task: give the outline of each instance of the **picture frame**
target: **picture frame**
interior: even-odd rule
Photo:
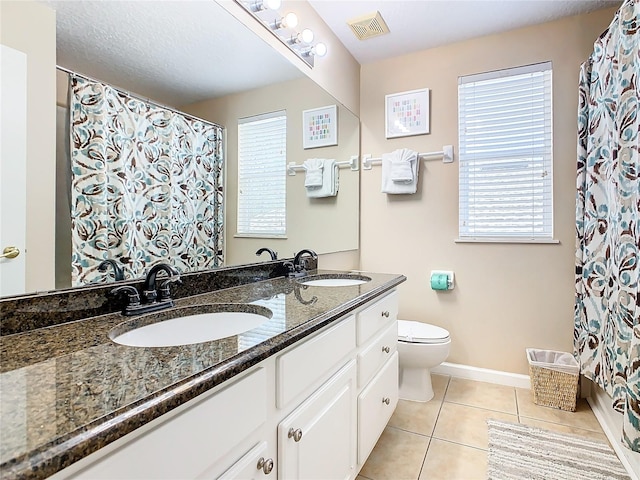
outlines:
[[[385,96],[385,128],[386,138],[390,138],[410,136],[426,134],[430,134],[430,125],[429,121],[430,113],[430,90],[427,88],[408,91],[391,94]]]
[[[303,148],[308,149],[329,146],[338,145],[338,126],[337,105],[326,106],[303,111]]]

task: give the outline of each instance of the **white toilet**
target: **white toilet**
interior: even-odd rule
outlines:
[[[401,399],[424,402],[431,400],[434,395],[432,386],[430,370],[444,362],[449,355],[451,341],[449,333],[446,329],[436,326],[415,321],[398,320],[399,383],[399,395]]]

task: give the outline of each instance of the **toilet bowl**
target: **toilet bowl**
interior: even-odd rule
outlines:
[[[434,395],[431,379],[431,369],[439,365],[446,360],[449,354],[451,341],[449,333],[446,329],[432,325],[414,321],[398,320],[399,384],[399,398],[407,400],[426,402],[432,399]]]

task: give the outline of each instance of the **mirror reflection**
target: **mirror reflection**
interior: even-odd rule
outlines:
[[[153,99],[149,104],[157,103],[199,118],[222,127],[211,146],[219,153],[220,168],[209,185],[203,186],[212,176],[201,172],[191,176],[193,190],[207,190],[220,201],[203,205],[186,193],[191,202],[179,201],[177,207],[183,218],[216,205],[217,210],[211,214],[217,221],[199,224],[200,231],[218,232],[220,237],[192,235],[181,241],[169,235],[158,257],[182,258],[182,271],[251,263],[269,258],[255,256],[260,247],[269,247],[283,259],[306,247],[325,253],[356,249],[358,245],[358,172],[345,167],[339,170],[338,195],[324,198],[311,198],[306,194],[304,170],[287,176],[286,163],[302,165],[305,160],[316,158],[344,161],[359,153],[359,121],[356,117],[215,2],[155,2],[151,9],[148,2],[76,2],[48,1],[45,5],[56,10],[57,61],[61,66],[140,97]],[[81,215],[85,226],[105,222],[96,219],[96,209],[83,208],[79,199],[70,192],[75,177],[69,173],[78,170],[78,157],[66,146],[73,137],[73,114],[69,118],[69,74],[57,72],[57,168],[56,189],[55,288],[63,288],[94,282],[114,281],[118,274],[128,279],[140,277],[142,271],[154,262],[149,247],[110,251],[108,247],[117,243],[107,235],[99,242],[100,252],[87,255],[78,250],[79,239],[95,247],[96,241],[90,228],[72,230],[72,212]],[[238,192],[238,126],[243,120],[283,111],[286,135],[281,175],[285,190],[284,233],[277,235],[238,234],[238,202],[242,192]],[[303,146],[303,112],[336,105],[337,144],[310,149]],[[116,215],[123,225],[135,225],[142,236],[153,236],[160,227],[145,219],[145,205],[125,209],[121,201]],[[166,189],[144,168],[137,172],[135,166],[129,165],[128,183],[137,181],[157,190],[154,198],[171,198]],[[115,143],[119,146],[108,151],[105,158],[123,160],[123,143]],[[70,109],[76,113],[75,123],[87,124],[89,115],[80,116],[77,109]],[[201,55],[196,42],[205,42],[210,60]],[[152,147],[151,141],[135,144],[143,151]],[[135,28],[122,19],[139,18]],[[128,194],[111,189],[110,194],[124,198]],[[176,254],[175,248],[188,243],[188,249]],[[89,191],[97,185],[94,178],[83,191]],[[199,263],[193,260],[199,256],[213,261]],[[92,94],[84,90],[84,105]],[[167,40],[177,29],[180,36]],[[91,271],[92,275],[82,275],[80,270]],[[156,132],[149,135],[151,140],[159,137]],[[201,165],[204,170],[216,168]],[[157,42],[161,48],[151,48]]]

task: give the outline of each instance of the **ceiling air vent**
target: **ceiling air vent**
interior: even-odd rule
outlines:
[[[376,12],[369,14],[347,21],[347,23],[350,27],[355,35],[359,40],[363,40],[388,33],[389,33],[389,29],[381,15],[377,10]]]

